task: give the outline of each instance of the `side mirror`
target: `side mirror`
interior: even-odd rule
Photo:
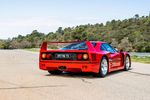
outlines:
[[[120,52],[123,52],[123,49],[120,49]]]

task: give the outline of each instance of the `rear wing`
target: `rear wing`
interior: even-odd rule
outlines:
[[[73,41],[61,42],[52,42],[44,41],[41,46],[41,48],[40,50],[44,51],[42,50],[47,51],[48,45],[51,45],[49,44],[53,45],[53,44],[57,45],[61,44],[61,45],[74,43],[83,42],[87,42],[85,41]]]

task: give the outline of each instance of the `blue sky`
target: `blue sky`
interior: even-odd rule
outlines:
[[[41,32],[47,33],[52,31],[56,31],[56,29],[60,26],[64,28],[70,26],[70,27],[82,24],[86,24],[91,23],[89,24],[100,23],[104,23],[113,19],[121,19],[130,18],[134,16],[135,14],[139,14],[141,16],[145,15],[145,16],[149,14],[150,8],[149,3],[150,5],[150,0],[0,0],[0,39],[4,39],[11,38],[18,35],[18,34],[25,35],[30,33],[35,29]]]

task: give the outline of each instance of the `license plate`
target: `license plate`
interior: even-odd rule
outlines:
[[[67,59],[71,58],[71,55],[69,54],[56,54],[55,57],[57,59]]]

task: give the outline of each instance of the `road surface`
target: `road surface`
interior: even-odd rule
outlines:
[[[134,63],[132,63],[132,70],[127,71],[129,72],[121,71],[113,72],[106,77],[104,78],[95,78],[88,74],[64,74],[56,76],[48,74],[46,71],[39,70],[38,65],[38,54],[20,50],[0,50],[0,100],[150,100],[150,64]]]

